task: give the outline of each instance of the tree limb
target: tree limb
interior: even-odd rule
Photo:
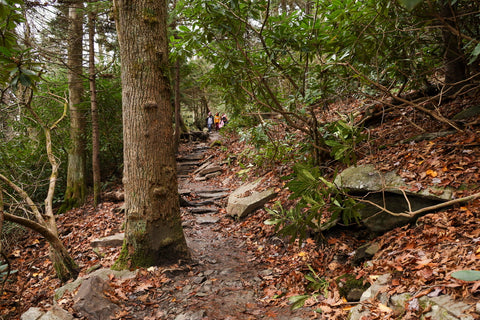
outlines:
[[[58,237],[45,226],[39,223],[26,218],[21,217],[5,212],[3,214],[6,221],[13,222],[28,228],[42,235],[52,246],[56,250],[61,251],[65,250]]]
[[[457,204],[466,202],[480,198],[480,192],[479,192],[472,195],[448,201],[435,205],[422,208],[415,211],[403,212],[399,213],[395,213],[369,200],[361,199],[356,197],[355,199],[360,202],[369,204],[376,207],[389,214],[394,216],[398,216],[410,218],[413,218],[423,213],[440,209]]]
[[[9,179],[2,174],[0,172],[0,180],[3,180],[7,185],[13,189],[19,194],[21,198],[25,200],[34,215],[39,223],[44,224],[45,224],[45,221],[40,211],[36,205],[30,197],[22,188],[18,186]]]

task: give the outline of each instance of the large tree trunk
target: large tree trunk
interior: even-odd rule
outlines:
[[[189,257],[188,250],[181,225],[173,135],[172,110],[168,77],[168,56],[166,26],[166,1],[132,0],[116,0],[115,5],[117,28],[120,46],[122,90],[124,144],[124,178],[126,221],[124,246],[115,268],[158,265],[174,262]]]
[[[94,202],[95,206],[100,202],[100,186],[101,182],[99,152],[100,146],[98,115],[98,111],[96,85],[95,58],[95,53],[94,49],[95,41],[95,30],[96,14],[91,10],[88,15],[89,48],[89,74],[91,115],[92,123],[92,166],[93,180]]]
[[[69,103],[70,117],[70,127],[71,145],[68,152],[68,161],[67,182],[64,203],[60,211],[65,211],[73,207],[79,206],[85,201],[86,193],[86,183],[85,179],[86,165],[85,163],[86,153],[85,149],[86,117],[84,109],[81,105],[83,92],[82,67],[82,59],[83,49],[82,45],[83,31],[83,1],[76,0],[70,2],[69,16],[68,63],[67,61],[68,71]]]

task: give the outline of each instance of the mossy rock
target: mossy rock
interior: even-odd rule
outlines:
[[[366,281],[363,277],[357,279],[356,275],[350,274],[344,274],[336,279],[339,290],[340,295],[350,302],[355,302],[360,300],[362,293],[370,287],[370,283]]]
[[[215,147],[219,147],[223,145],[221,141],[220,140],[216,140],[214,141],[210,144],[211,149],[212,148]]]

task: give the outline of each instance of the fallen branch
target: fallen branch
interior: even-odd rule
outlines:
[[[469,196],[448,201],[435,205],[427,207],[422,208],[415,211],[396,213],[389,210],[369,200],[357,198],[355,199],[360,202],[365,203],[372,205],[389,214],[395,216],[400,216],[410,218],[414,218],[414,217],[426,212],[431,211],[437,210],[443,208],[457,204],[466,202],[480,198],[480,192]],[[367,219],[371,218],[372,216],[368,218]]]

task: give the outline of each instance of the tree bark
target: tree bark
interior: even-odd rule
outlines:
[[[452,33],[446,26],[442,32],[444,48],[445,87],[451,91],[447,94],[451,95],[455,93],[465,85],[465,83],[461,83],[467,78],[467,69],[465,59],[462,50],[462,39],[457,35]],[[446,4],[442,7],[441,14],[443,22],[451,27],[457,29],[457,27],[454,20],[456,15],[455,5]]]
[[[68,63],[67,61],[68,73],[69,101],[70,121],[70,129],[71,145],[68,151],[68,160],[67,183],[64,202],[60,211],[65,211],[73,207],[76,207],[84,203],[86,195],[86,183],[85,179],[86,167],[85,161],[86,157],[85,139],[86,125],[85,112],[81,105],[83,92],[82,67],[82,59],[83,49],[82,45],[83,31],[83,1],[75,0],[70,2],[69,15]]]
[[[99,135],[98,112],[96,84],[95,59],[95,53],[94,49],[95,43],[95,32],[96,14],[91,10],[88,15],[89,48],[89,75],[90,97],[92,128],[92,163],[93,183],[94,203],[95,207],[100,201],[100,186],[101,182],[100,163],[99,157],[100,141]]]
[[[174,139],[170,95],[166,25],[167,11],[166,1],[140,0],[115,0],[116,27],[120,45],[124,142],[124,172],[125,208],[126,216],[125,239],[121,254],[115,265],[117,269],[130,267],[158,265],[165,264],[188,258],[189,254],[181,224],[174,147]]]
[[[180,105],[180,63],[178,58],[175,62],[175,79],[174,94],[175,94],[174,98],[175,126],[175,151],[177,154],[179,145],[180,139],[181,124]]]

